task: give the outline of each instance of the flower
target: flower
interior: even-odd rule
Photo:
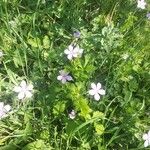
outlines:
[[[146,17],[147,17],[149,21],[150,19],[150,13],[147,13]]]
[[[26,81],[22,80],[24,81],[21,81],[20,86],[15,86],[14,89],[15,92],[18,93],[18,99],[21,99],[28,98],[32,97],[32,93],[31,92],[33,89],[33,85],[31,84],[27,85]]]
[[[97,86],[95,83],[91,83],[91,88],[93,89],[89,90],[89,94],[95,97],[93,98],[97,101],[99,101],[100,97],[100,95],[105,95],[105,90],[101,89],[101,84],[99,83],[97,83]]]
[[[67,48],[64,52],[67,56],[68,59],[71,60],[74,58],[75,58],[82,55],[83,51],[83,49],[80,49],[79,46],[77,46],[69,45],[68,50]]]
[[[57,75],[57,80],[60,80],[63,84],[67,82],[68,81],[70,81],[74,79],[69,75],[68,74],[70,73],[63,71],[65,70],[63,70],[59,71],[60,75],[58,77]]]
[[[74,110],[72,110],[69,114],[69,118],[72,119],[74,119],[76,116],[76,114]]]
[[[0,102],[0,119],[5,118],[3,117],[7,117],[7,113],[11,110],[11,106],[9,105],[4,105],[4,103],[2,102]]]
[[[145,140],[144,145],[144,147],[146,147],[150,145],[150,131],[149,129],[148,133],[143,135],[143,140]]]
[[[145,9],[146,3],[144,0],[138,0],[137,3],[138,3],[137,6],[138,8]]]
[[[79,31],[75,31],[73,34],[74,37],[76,38],[80,38],[81,34]]]

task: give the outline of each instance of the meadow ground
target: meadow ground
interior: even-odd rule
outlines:
[[[0,3],[0,150],[146,150],[150,149],[150,0],[143,0],[1,0]]]

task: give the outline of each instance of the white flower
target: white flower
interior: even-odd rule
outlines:
[[[14,89],[15,92],[18,93],[18,99],[21,99],[28,98],[32,97],[32,93],[31,92],[33,89],[33,85],[31,84],[27,85],[26,81],[22,80],[24,81],[21,81],[20,86],[15,86]]]
[[[0,119],[5,118],[3,117],[7,117],[7,113],[11,110],[11,106],[9,105],[4,105],[4,103],[2,102],[0,102]]]
[[[63,84],[67,82],[68,81],[70,81],[74,79],[69,75],[68,74],[70,73],[63,71],[65,70],[63,70],[59,71],[60,75],[58,77],[57,75],[57,80],[60,80]]]
[[[95,97],[94,98],[97,102],[100,98],[100,95],[105,95],[105,90],[101,89],[101,84],[99,83],[97,83],[97,86],[95,83],[91,83],[91,88],[93,89],[89,90],[89,94]]]
[[[69,45],[68,50],[67,48],[64,52],[67,56],[68,59],[71,60],[74,58],[75,58],[82,55],[83,51],[83,49],[80,49],[79,46],[77,46]]]
[[[150,130],[148,133],[143,135],[143,140],[145,140],[144,145],[144,147],[146,147],[150,145]]]
[[[69,114],[69,118],[72,119],[74,119],[76,116],[76,114],[74,110],[72,110]]]
[[[146,3],[144,0],[138,0],[137,3],[138,3],[137,6],[138,8],[145,9]]]
[[[150,13],[147,13],[146,17],[147,17],[149,21],[150,19]]]

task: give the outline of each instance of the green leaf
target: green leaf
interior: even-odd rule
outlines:
[[[28,44],[32,45],[31,46],[36,48],[41,46],[41,42],[39,38],[29,38],[28,40]]]
[[[102,124],[94,123],[95,130],[98,135],[102,135],[104,132],[104,126]]]
[[[53,109],[53,113],[54,115],[58,115],[62,113],[63,112],[64,112],[66,105],[64,101],[58,101],[55,105]]]
[[[49,38],[48,36],[44,36],[43,41],[43,46],[46,50],[47,49],[50,47],[50,43]]]

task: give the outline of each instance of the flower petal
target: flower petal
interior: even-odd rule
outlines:
[[[61,81],[64,85],[66,83],[66,79],[64,78],[63,77]]]
[[[2,102],[0,102],[0,111],[3,109],[4,105],[4,103]]]
[[[29,91],[33,90],[33,85],[31,84],[29,84],[27,88],[28,91],[29,89]]]
[[[144,147],[146,147],[150,144],[149,143],[147,139],[144,143]]]
[[[68,54],[67,57],[69,60],[72,60],[73,56],[72,54]]]
[[[66,75],[66,80],[70,81],[74,79],[72,77],[68,75],[67,77]]]
[[[26,95],[27,98],[31,98],[32,97],[32,93],[30,91],[26,91],[25,95]]]
[[[24,92],[20,92],[18,95],[18,99],[23,99],[25,97],[25,93]]]
[[[94,97],[94,98],[97,102],[98,100],[99,102],[100,96],[99,94],[95,94]]]
[[[20,86],[24,88],[25,86],[26,88],[26,81],[24,80],[22,81],[21,82]]]
[[[21,92],[22,88],[19,86],[15,86],[13,90],[13,91],[17,93]]]
[[[97,83],[97,89],[101,89],[101,83]]]
[[[9,105],[5,105],[4,108],[6,112],[10,111],[11,110],[11,106]]]
[[[97,87],[95,83],[91,83],[91,88],[95,90],[97,89]]]
[[[57,80],[62,80],[62,76],[60,74],[58,77],[57,75]]]
[[[71,45],[69,45],[68,48],[69,51],[72,51],[73,50],[73,46]]]
[[[64,53],[68,55],[69,53],[70,55],[70,52],[67,48],[65,51],[64,49]]]
[[[87,92],[91,95],[95,95],[96,94],[95,90],[92,89]]]
[[[105,90],[101,89],[97,92],[101,95],[105,95]]]
[[[148,138],[148,134],[144,134],[143,136],[143,140],[147,140]]]

